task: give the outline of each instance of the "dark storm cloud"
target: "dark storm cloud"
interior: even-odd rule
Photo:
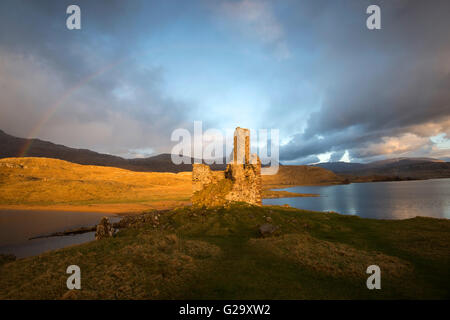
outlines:
[[[320,58],[308,70],[322,89],[323,100],[320,109],[310,114],[305,132],[297,135],[281,152],[283,158],[290,160],[324,152],[349,150],[353,157],[372,157],[378,154],[367,149],[389,137],[397,137],[400,144],[411,141],[411,137],[403,137],[410,131],[419,137],[435,135],[435,126],[439,127],[440,132],[449,132],[450,100],[450,1],[379,1],[382,17],[382,30],[370,31],[365,27],[365,9],[369,3],[364,1],[334,2],[319,1],[314,4],[300,5],[299,10],[292,10],[291,23],[303,26],[317,42],[311,45]],[[431,123],[430,130],[423,130]],[[378,152],[387,152],[381,147]]]
[[[170,133],[178,127],[191,128],[193,120],[208,120],[204,127],[229,126],[229,120],[248,121],[263,128],[279,128],[283,139],[290,141],[281,147],[281,162],[317,162],[320,153],[333,152],[329,160],[339,160],[347,149],[354,160],[371,160],[383,155],[411,155],[448,156],[445,149],[439,149],[428,137],[444,133],[450,134],[450,1],[353,1],[296,1],[239,0],[233,1],[142,1],[100,0],[62,1],[2,0],[0,4],[0,129],[19,136],[33,135],[60,143],[123,155],[129,154],[168,151]],[[82,7],[82,30],[68,31],[65,26],[67,6],[74,3]],[[366,28],[366,9],[371,3],[381,6],[382,30],[371,31]],[[178,50],[178,43],[190,47],[185,50]]]
[[[186,5],[182,3],[108,0],[104,1],[75,1],[81,7],[82,21],[82,30],[68,31],[66,27],[66,9],[74,1],[1,1],[0,6],[0,71],[0,90],[2,114],[0,125],[3,130],[19,136],[35,135],[72,146],[86,147],[126,156],[130,149],[150,148],[154,151],[167,151],[171,131],[187,122],[186,111],[196,107],[168,96],[162,90],[165,81],[163,68],[152,64],[144,65],[138,60],[147,53],[141,45],[183,13]],[[56,109],[47,120],[45,115]]]

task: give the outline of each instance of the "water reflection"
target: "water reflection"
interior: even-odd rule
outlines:
[[[362,217],[382,219],[404,219],[419,216],[426,216],[440,218],[450,218],[450,179],[435,179],[433,180],[366,183],[361,183],[345,185],[298,187],[283,189],[294,192],[305,193],[316,193],[322,195],[318,197],[289,198],[275,199],[264,199],[263,204],[277,204],[281,205],[286,203],[296,208],[319,211],[334,211],[345,214],[358,215]]]
[[[86,212],[37,211],[23,210],[0,210],[0,253],[11,253],[15,255],[19,258],[35,255],[43,252],[89,241],[94,240],[95,234],[94,232],[76,235],[28,240],[29,238],[37,236],[65,230],[96,225],[103,216],[107,215],[112,222],[120,221],[119,217],[102,213]]]

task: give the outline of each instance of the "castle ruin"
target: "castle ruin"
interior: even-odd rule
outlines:
[[[194,206],[220,206],[232,201],[244,202],[255,205],[261,205],[261,162],[256,154],[250,154],[250,130],[237,127],[234,133],[234,145],[232,159],[227,166],[225,171],[212,171],[208,165],[202,164],[193,164],[192,180],[193,182],[193,191],[192,202]]]

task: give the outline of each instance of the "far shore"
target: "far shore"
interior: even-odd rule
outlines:
[[[299,193],[282,190],[275,190],[271,188],[272,189],[264,189],[262,193],[263,200],[264,199],[284,198],[301,197],[318,197],[321,195],[317,194],[303,193]],[[287,187],[285,188],[290,188],[291,186]]]
[[[57,211],[90,212],[102,213],[116,215],[130,215],[142,213],[143,211],[172,209],[184,206],[190,204],[190,202],[184,201],[160,201],[162,202],[140,203],[128,203],[106,204],[99,203],[99,204],[78,205],[74,204],[58,204],[46,205],[14,204],[15,205],[0,204],[0,210],[24,210],[47,211]]]
[[[111,167],[80,165],[56,159],[28,157],[30,158],[12,158],[0,159],[1,164],[6,162],[9,166],[2,166],[2,186],[0,194],[0,210],[68,211],[83,212],[93,212],[109,214],[130,215],[156,210],[169,210],[190,205],[190,201],[192,193],[192,178],[190,172],[177,173],[157,172],[137,172]],[[362,182],[374,182],[375,178],[381,182],[381,177],[371,176],[357,179],[351,176],[343,177],[321,168],[304,166],[295,166],[291,167],[282,167],[277,175],[269,177],[262,177],[262,199],[305,197],[318,197],[320,194],[298,193],[286,190],[278,190],[300,186],[319,186],[343,184]],[[397,180],[388,180],[385,176],[382,181],[399,181]]]
[[[132,215],[141,213],[145,211],[156,210],[162,210],[173,209],[183,207],[191,204],[190,201],[175,201],[154,201],[135,203],[97,203],[81,205],[75,204],[55,204],[43,205],[21,204],[0,204],[0,210],[22,210],[45,211],[92,212],[119,215]],[[321,195],[317,194],[311,194],[297,193],[281,190],[263,189],[263,199],[285,198],[298,197],[317,197]],[[291,186],[283,186],[286,187],[293,187]]]

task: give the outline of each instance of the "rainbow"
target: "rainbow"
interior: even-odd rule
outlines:
[[[78,82],[74,86],[70,88],[57,100],[50,106],[44,114],[41,120],[37,124],[30,132],[27,136],[27,141],[19,152],[17,157],[25,157],[33,142],[33,138],[37,136],[39,132],[45,124],[63,104],[75,91],[84,86],[97,77],[110,70],[122,63],[126,60],[134,57],[128,58],[124,57],[106,65],[97,71],[89,75]],[[166,50],[170,49],[174,50],[178,49],[179,50],[188,47],[184,45],[176,45],[169,48],[150,48],[139,54],[143,55],[149,52],[154,53],[161,53]],[[209,46],[204,46],[202,47],[206,48]]]
[[[69,89],[47,109],[42,118],[30,132],[27,136],[27,141],[19,152],[17,157],[25,157],[33,142],[33,138],[37,136],[39,132],[44,126],[46,123],[55,113],[72,94],[80,88],[84,86],[97,77],[108,71],[112,69],[121,63],[126,59],[122,58],[109,64],[108,64],[101,68],[97,71],[93,73],[82,79]]]

